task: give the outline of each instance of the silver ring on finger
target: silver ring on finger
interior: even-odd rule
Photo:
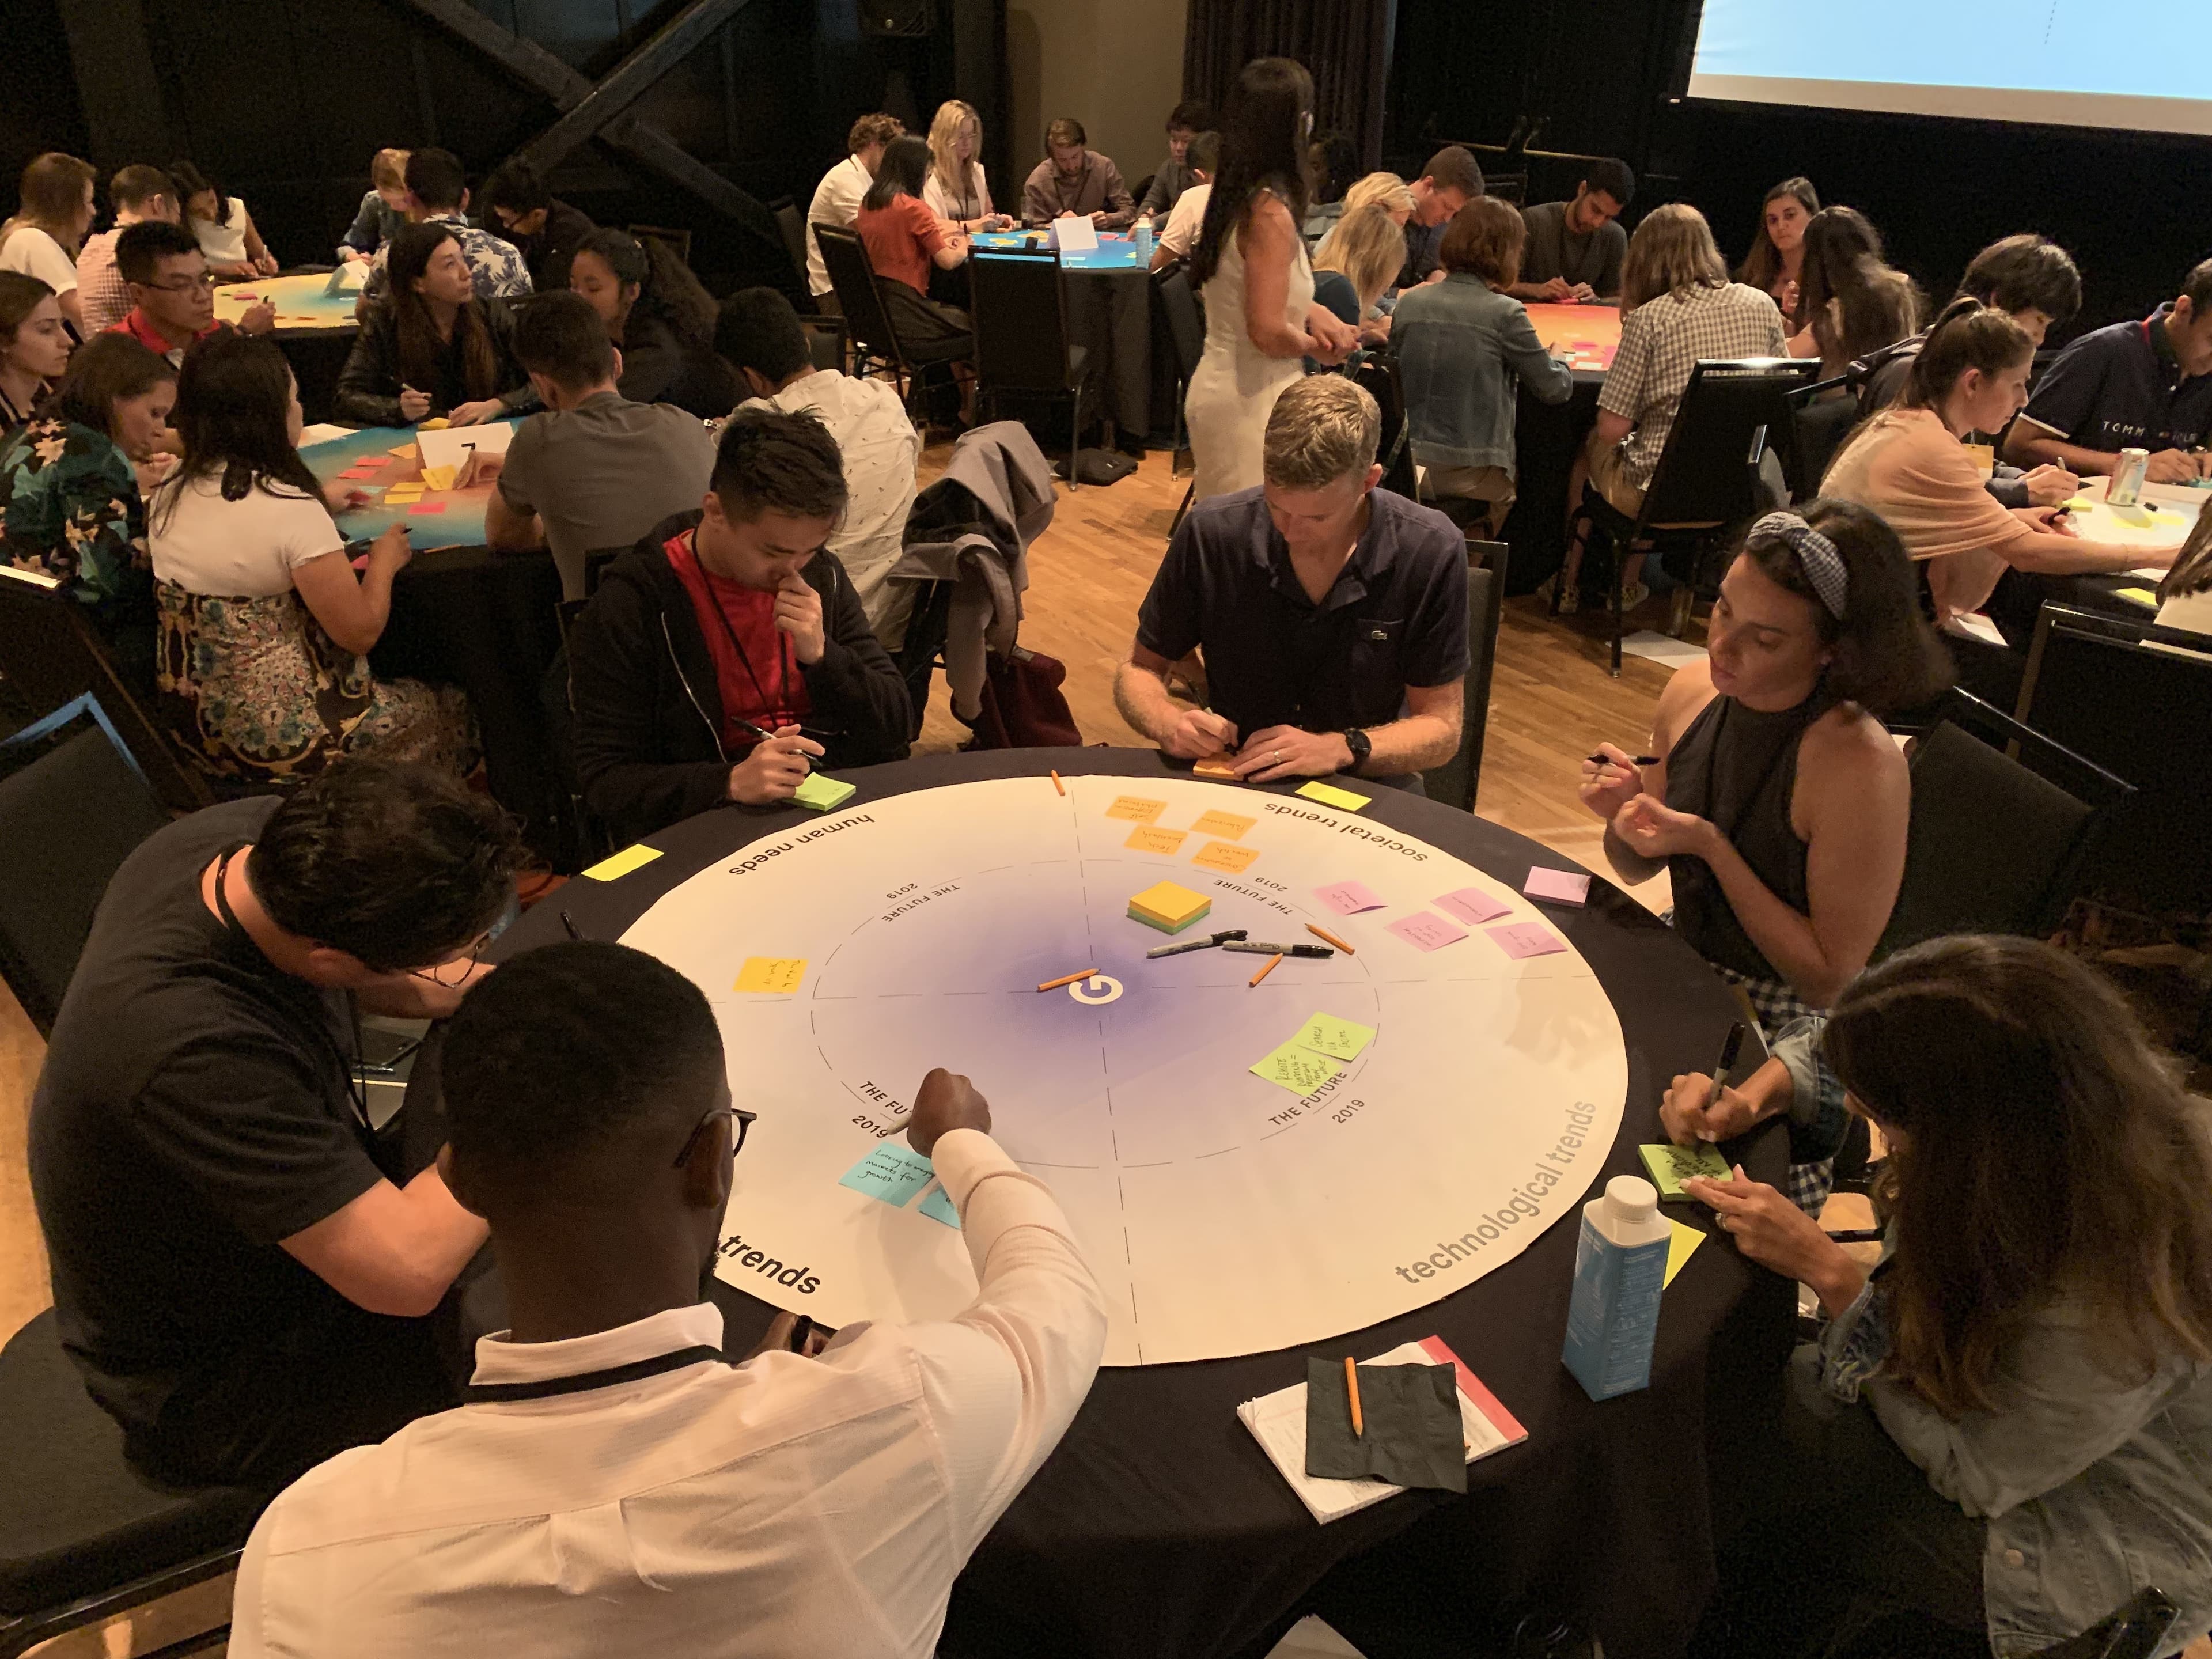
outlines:
[[[1279,763],[1282,758],[1280,750],[1271,752],[1271,761]]]

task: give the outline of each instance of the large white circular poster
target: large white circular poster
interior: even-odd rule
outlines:
[[[756,842],[663,896],[623,938],[682,970],[706,992],[722,1024],[736,1103],[758,1115],[739,1161],[718,1273],[732,1285],[829,1325],[952,1316],[976,1288],[951,1204],[902,1136],[912,1092],[933,1065],[967,1073],[991,1103],[995,1139],[1056,1193],[1108,1297],[1108,1364],[1161,1364],[1259,1352],[1313,1342],[1421,1307],[1499,1267],[1587,1194],[1619,1131],[1627,1073],[1620,1022],[1591,969],[1522,893],[1424,842],[1334,806],[1196,781],[1084,776],[983,781],[861,804]],[[1352,948],[1319,957],[1153,949],[1242,929],[1247,942],[1327,947],[1313,927]],[[1135,898],[1167,920],[1203,901],[1208,911],[1173,933],[1129,915]]]

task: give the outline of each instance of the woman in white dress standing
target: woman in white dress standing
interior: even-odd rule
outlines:
[[[1313,274],[1298,230],[1307,209],[1304,155],[1313,123],[1314,84],[1304,67],[1287,58],[1256,58],[1242,70],[1229,104],[1222,137],[1220,166],[1189,265],[1206,304],[1206,333],[1204,353],[1187,390],[1185,413],[1195,463],[1194,497],[1202,499],[1261,485],[1263,437],[1273,404],[1284,388],[1304,373],[1303,359],[1340,364],[1357,345],[1357,332],[1313,300]]]

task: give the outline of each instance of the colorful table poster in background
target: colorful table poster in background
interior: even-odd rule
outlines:
[[[301,448],[301,454],[320,480],[361,489],[373,497],[368,506],[337,514],[338,529],[349,539],[371,539],[394,522],[404,525],[416,551],[442,546],[477,546],[483,544],[486,507],[501,457],[492,454],[478,464],[476,478],[466,489],[417,494],[407,488],[422,482],[419,434],[412,428],[369,428]],[[494,443],[501,443],[495,431],[515,422],[491,422],[480,428],[458,428],[463,434],[481,430]],[[418,514],[414,508],[442,507],[443,511]],[[406,459],[392,452],[404,448],[416,452]],[[387,500],[387,494],[397,484],[399,499]]]

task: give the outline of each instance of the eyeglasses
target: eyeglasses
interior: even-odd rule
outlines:
[[[474,941],[465,956],[453,958],[427,969],[410,970],[408,976],[422,980],[442,988],[455,989],[465,985],[478,965],[481,954],[495,935],[488,931]],[[452,972],[454,977],[445,977]]]
[[[199,292],[212,292],[217,284],[214,275],[204,273],[197,277],[185,277],[174,282],[142,283],[138,286],[158,291],[178,294],[189,294]]]
[[[757,1121],[757,1114],[731,1105],[712,1110],[693,1127],[671,1167],[681,1168],[687,1163],[702,1133],[719,1118],[727,1115],[735,1120],[732,1159],[742,1151],[750,1126]]]

